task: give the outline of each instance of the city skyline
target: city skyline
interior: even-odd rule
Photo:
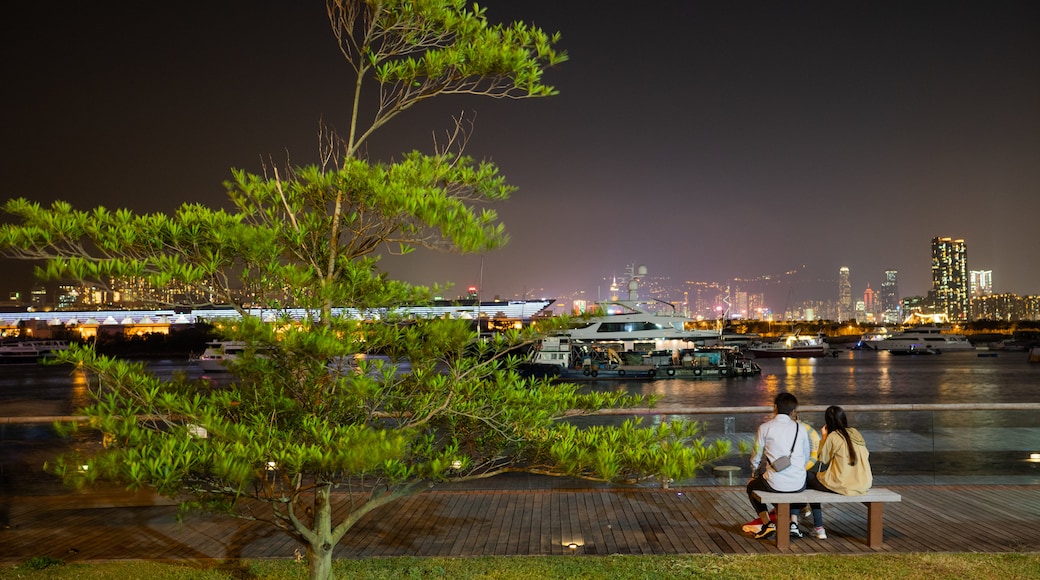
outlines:
[[[840,267],[833,278],[810,278],[805,267],[797,268],[781,273],[770,273],[744,278],[735,277],[718,280],[694,280],[649,272],[642,278],[659,284],[666,280],[671,287],[669,291],[654,291],[672,302],[681,302],[675,294],[684,285],[715,286],[734,295],[754,288],[758,294],[770,295],[760,290],[766,286],[773,286],[772,299],[763,298],[763,310],[782,315],[787,311],[811,303],[827,304],[835,309],[834,319],[841,320],[855,317],[858,298],[868,301],[867,295],[878,291],[878,296],[889,309],[906,297],[924,298],[931,293],[938,293],[941,302],[949,289],[936,282],[936,248],[955,245],[959,250],[963,278],[960,282],[963,300],[975,296],[976,276],[986,281],[983,294],[1017,294],[993,292],[993,270],[969,270],[963,260],[967,245],[964,240],[954,240],[948,237],[936,236],[930,241],[934,259],[931,266],[933,282],[925,292],[909,293],[898,290],[896,279],[898,271],[889,268],[881,273],[880,281],[872,287],[870,279],[857,285],[851,284],[852,270],[846,266]],[[480,290],[476,285],[456,286],[452,291],[436,295],[440,299],[455,299],[475,294],[483,300],[540,299],[608,301],[613,293],[623,299],[627,297],[625,286],[635,270],[646,268],[644,264],[631,263],[600,277],[594,287],[566,289],[557,294],[542,293],[544,287],[536,284],[525,288],[518,294],[507,296]],[[34,290],[42,286],[54,288],[60,283],[32,281],[26,288],[8,289],[3,296],[19,294],[23,303],[29,304]],[[1036,296],[1040,291],[1021,295]],[[775,297],[780,294],[786,295],[782,300]],[[621,285],[611,290],[615,283]]]
[[[520,102],[447,97],[415,108],[371,143],[370,156],[384,161],[413,148],[428,149],[460,113],[473,122],[468,154],[495,161],[518,192],[495,208],[513,239],[505,249],[482,256],[443,256],[422,252],[383,261],[390,276],[421,284],[454,282],[453,295],[479,283],[484,296],[514,297],[540,289],[551,297],[595,285],[631,264],[645,264],[653,275],[704,281],[747,279],[805,268],[808,280],[836,280],[839,267],[849,266],[853,297],[881,286],[885,270],[899,271],[901,295],[923,295],[931,289],[929,241],[938,235],[967,240],[969,269],[993,271],[994,293],[1040,293],[1040,269],[1031,264],[1040,239],[1030,211],[1040,182],[1040,38],[1033,30],[1040,6],[1032,2],[823,5],[673,3],[643,11],[623,2],[491,2],[481,3],[492,21],[523,20],[560,34],[571,60],[547,73],[559,96]],[[342,127],[351,77],[335,46],[322,3],[267,4],[237,0],[153,19],[127,5],[27,5],[28,15],[4,38],[6,91],[0,96],[5,156],[0,156],[8,197],[22,196],[46,204],[62,198],[85,210],[100,204],[143,212],[171,211],[185,201],[225,207],[223,186],[233,167],[260,173],[265,165],[316,161],[319,122]],[[29,290],[29,265],[2,261],[10,290]]]

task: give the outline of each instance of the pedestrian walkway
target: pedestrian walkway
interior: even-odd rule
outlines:
[[[340,558],[415,556],[673,554],[778,554],[774,541],[756,540],[741,531],[741,525],[752,516],[743,487],[636,488],[570,485],[562,486],[548,478],[504,479],[501,485],[483,483],[480,488],[448,486],[405,499],[367,515],[343,540],[335,553]],[[0,520],[7,524],[0,532],[0,562],[13,563],[35,556],[50,556],[69,561],[137,559],[188,560],[294,557],[303,548],[270,525],[210,515],[190,515],[178,523],[176,505],[146,493],[96,492],[0,498]],[[828,540],[806,538],[792,542],[790,553],[859,554],[881,552],[1037,552],[1040,548],[1040,485],[912,486],[886,486],[901,494],[904,501],[884,507],[884,545],[876,551],[866,545],[866,507],[860,504],[839,504],[825,507]]]

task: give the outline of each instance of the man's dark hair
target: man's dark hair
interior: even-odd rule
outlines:
[[[796,410],[798,403],[797,398],[792,394],[784,392],[777,395],[774,401],[778,414],[789,415]]]

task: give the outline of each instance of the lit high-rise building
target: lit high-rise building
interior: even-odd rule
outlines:
[[[839,309],[838,318],[839,322],[849,318],[853,316],[853,306],[852,301],[851,286],[849,278],[849,268],[842,266],[839,271],[839,298],[838,303]]]
[[[37,285],[32,288],[30,292],[30,301],[33,307],[40,311],[47,306],[47,291],[45,287],[41,285]]]
[[[886,323],[893,323],[901,321],[900,304],[900,299],[897,280],[898,274],[897,270],[886,270],[884,273],[884,278],[876,296],[877,303],[882,319]]]
[[[993,295],[992,278],[992,270],[974,270],[970,272],[970,298]]]
[[[864,306],[863,311],[866,317],[866,321],[873,322],[875,319],[875,294],[868,283],[863,296],[863,302]]]
[[[965,240],[940,237],[935,237],[932,241],[932,283],[936,310],[941,313],[945,313],[951,321],[967,321],[969,316],[969,307],[968,276]]]

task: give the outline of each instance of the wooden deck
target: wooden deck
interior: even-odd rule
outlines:
[[[450,489],[430,491],[401,501],[369,515],[340,543],[335,556],[343,558],[410,556],[673,554],[779,554],[774,541],[756,540],[741,531],[740,526],[753,516],[743,487],[699,487],[667,490],[614,488],[568,489],[542,487],[531,489]],[[265,525],[211,516],[191,515],[178,524],[175,506],[145,494],[107,493],[34,497],[0,497],[0,557],[0,562],[12,563],[45,554],[69,561],[124,559],[195,560],[247,558],[292,558],[300,547],[283,534]],[[861,504],[832,504],[824,507],[828,540],[804,539],[792,541],[789,553],[966,552],[1037,552],[1040,548],[1040,485],[974,486],[887,486],[903,496],[903,501],[885,510],[883,546],[875,550],[866,545],[867,509]]]

